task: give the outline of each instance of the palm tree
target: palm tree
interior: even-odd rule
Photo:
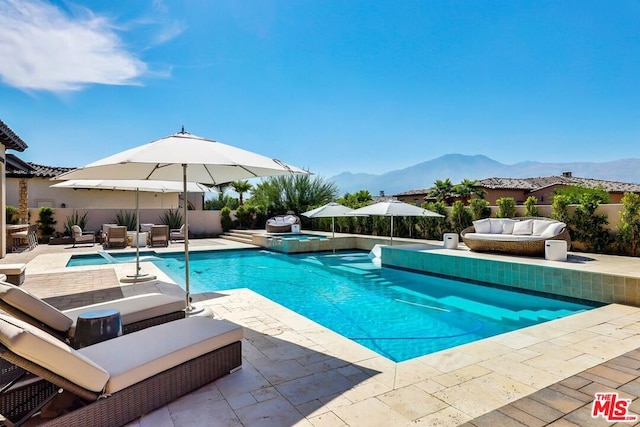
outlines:
[[[444,180],[436,180],[434,183],[434,188],[429,192],[429,196],[435,198],[437,202],[445,202],[448,206],[451,198],[452,198],[454,191],[454,186],[449,178],[448,178]]]
[[[486,193],[486,191],[481,187],[479,185],[477,180],[471,180],[464,178],[460,184],[453,186],[453,192],[457,194],[462,200],[466,204],[471,197],[474,196],[483,199]]]
[[[243,194],[250,191],[252,189],[252,185],[246,180],[243,180],[239,181],[234,181],[230,183],[230,185],[239,195],[239,204],[243,206]]]

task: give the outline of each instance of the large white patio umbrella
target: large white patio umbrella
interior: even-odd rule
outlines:
[[[136,267],[135,274],[127,276],[126,282],[135,282],[152,280],[156,277],[141,273],[139,250],[139,246],[137,243],[139,240],[140,220],[139,207],[139,191],[160,193],[179,192],[183,191],[183,184],[177,181],[126,180],[68,180],[49,186],[55,188],[89,189],[110,190],[135,191],[136,219]],[[209,187],[198,183],[187,182],[187,192],[203,193],[212,191]]]
[[[403,217],[408,216],[420,216],[443,217],[443,215],[437,213],[423,208],[396,200],[390,200],[392,201],[380,202],[351,211],[352,214],[361,214],[383,216],[391,216],[391,235],[390,237],[391,245],[393,245],[393,239],[394,217],[399,216]]]
[[[304,170],[265,156],[185,132],[183,127],[181,132],[113,155],[60,175],[54,179],[60,180],[81,179],[133,179],[183,181],[185,236],[185,285],[187,314],[194,312],[190,300],[189,263],[188,214],[186,197],[188,181],[211,185],[218,185],[238,180],[259,177],[294,174],[308,174]]]
[[[350,216],[359,216],[352,214],[353,209],[342,205],[336,202],[331,202],[315,209],[300,214],[309,218],[321,218],[332,217],[332,249],[335,254],[335,244],[334,240],[335,236],[335,217]],[[366,216],[366,214],[362,214],[362,216]]]

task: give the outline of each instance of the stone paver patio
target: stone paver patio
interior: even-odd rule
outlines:
[[[243,368],[143,417],[131,426],[336,426],[475,425],[610,425],[603,420],[590,419],[589,410],[595,392],[617,389],[621,395],[633,399],[632,412],[637,413],[639,387],[640,308],[613,304],[576,315],[399,363],[391,361],[247,289],[193,296],[199,303],[209,305],[217,316],[241,324],[245,329]],[[72,253],[95,251],[99,247],[71,248],[41,245],[31,253],[9,254],[0,263],[28,262],[25,288],[59,307],[64,308],[151,291],[181,294],[181,290],[152,263],[143,263],[143,271],[158,276],[158,281],[144,284],[121,284],[117,279],[133,272],[133,264],[66,268],[66,262]],[[192,240],[192,250],[238,248],[246,245],[217,239]],[[621,260],[629,274],[640,274],[640,259],[595,257],[605,270]],[[182,245],[173,244],[165,250],[181,251]]]

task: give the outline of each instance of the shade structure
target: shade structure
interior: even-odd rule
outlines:
[[[121,152],[60,175],[54,179],[60,180],[81,179],[128,179],[183,181],[185,236],[185,287],[187,314],[192,312],[190,296],[189,269],[188,211],[186,199],[188,181],[209,185],[218,185],[238,180],[259,177],[295,174],[307,174],[308,172],[275,159],[185,132],[183,127],[181,132]]]
[[[391,217],[391,233],[390,240],[392,246],[393,244],[393,235],[394,217],[399,216],[403,217],[408,216],[419,216],[442,217],[444,216],[437,213],[423,208],[396,200],[389,200],[391,201],[380,202],[354,210],[350,213],[355,214],[362,214],[378,216],[387,216]]]
[[[127,180],[67,180],[49,186],[55,188],[89,189],[110,190],[136,191],[135,203],[136,205],[136,242],[139,242],[140,219],[139,210],[139,191],[150,192],[179,192],[183,191],[183,184],[178,181]],[[136,243],[136,269],[134,275],[128,276],[128,281],[135,281],[150,280],[156,277],[141,273],[139,250],[139,245]],[[197,183],[187,182],[187,192],[195,192],[202,193],[211,191],[210,187]]]
[[[335,245],[334,241],[335,235],[335,217],[350,216],[359,216],[351,213],[355,211],[336,202],[331,202],[318,208],[300,214],[309,218],[321,218],[332,217],[332,249],[335,254]],[[366,214],[362,214],[361,216],[366,216]]]

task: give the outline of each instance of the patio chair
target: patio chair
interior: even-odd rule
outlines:
[[[100,232],[100,236],[101,238],[100,243],[105,244],[107,240],[108,232],[110,227],[119,225],[117,224],[103,224],[102,228]]]
[[[195,316],[167,323],[76,350],[26,322],[0,314],[0,357],[34,375],[30,380],[18,378],[3,388],[0,403],[3,416],[18,426],[26,421],[41,422],[44,411],[31,420],[49,401],[55,409],[54,399],[64,393],[73,398],[72,405],[52,415],[45,425],[62,426],[121,426],[241,367],[241,341],[243,337],[242,327],[227,321]]]
[[[83,231],[81,227],[77,225],[72,225],[72,234],[74,242],[73,243],[73,248],[78,244],[91,243],[92,247],[95,243],[95,233],[92,231]]]
[[[170,232],[170,240],[174,242],[180,240],[185,240],[185,236],[184,232],[185,226],[184,224],[178,229],[171,229]]]
[[[125,334],[185,317],[185,303],[184,298],[157,293],[144,294],[61,311],[44,301],[18,286],[4,282],[0,282],[0,308],[10,314],[27,322],[68,343],[72,343],[75,330],[75,325],[79,314],[86,312],[110,308],[120,310],[123,332]]]
[[[127,226],[112,226],[108,228],[106,244],[107,248],[111,248],[115,247],[122,248],[126,248],[128,244],[127,239]]]
[[[149,245],[152,247],[160,246],[164,247],[168,246],[169,228],[167,225],[152,225],[149,234]]]
[[[19,248],[24,247],[25,251],[27,249],[31,250],[35,248],[38,244],[37,237],[37,233],[38,225],[34,223],[35,224],[29,224],[27,228],[20,231],[13,232],[10,236],[12,240],[12,251],[16,252]]]

